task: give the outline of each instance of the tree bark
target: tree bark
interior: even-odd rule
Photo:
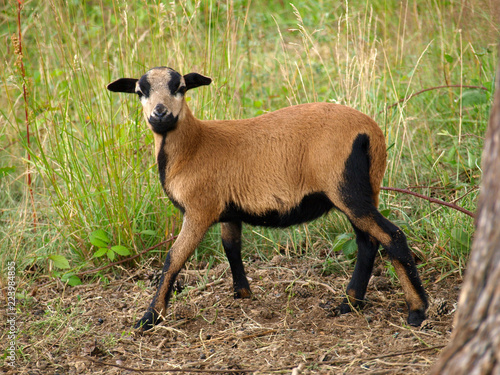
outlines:
[[[500,65],[496,79],[496,92],[491,112],[482,156],[483,180],[478,205],[477,227],[465,279],[459,300],[457,312],[454,323],[455,327],[450,342],[441,354],[437,362],[431,371],[431,375],[491,374],[500,375]]]

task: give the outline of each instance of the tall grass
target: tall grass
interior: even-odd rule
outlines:
[[[169,2],[119,1],[32,1],[26,1],[22,14],[24,57],[28,86],[32,144],[27,145],[22,114],[22,83],[10,37],[15,31],[15,4],[3,4],[0,27],[2,59],[0,105],[0,252],[3,260],[17,257],[22,268],[35,262],[47,272],[55,266],[50,255],[64,255],[74,268],[100,262],[92,257],[96,249],[91,243],[91,233],[103,229],[113,245],[122,245],[134,252],[151,245],[180,227],[179,214],[163,195],[157,179],[151,135],[144,123],[136,97],[110,95],[104,88],[111,80],[125,76],[139,76],[152,66],[168,65],[183,73],[197,71],[213,77],[213,85],[189,93],[189,104],[198,118],[247,118],[288,105],[314,101],[331,101],[352,106],[374,117],[386,134],[390,159],[384,185],[415,188],[422,193],[449,200],[461,198],[457,203],[474,211],[481,172],[480,157],[488,116],[496,56],[494,50],[499,33],[487,1],[468,3],[446,0],[392,3],[380,0],[361,3],[317,1],[295,5],[257,0],[217,2],[212,0]],[[384,192],[380,207],[410,235],[411,243],[420,256],[440,269],[461,269],[466,259],[473,230],[472,220],[459,213],[409,197]],[[286,244],[295,252],[303,243],[309,252],[320,246],[339,250],[338,243],[347,240],[348,224],[335,213],[313,224],[281,231],[247,229],[247,252],[256,248],[266,257]],[[200,257],[220,248],[216,227],[196,253]],[[445,85],[476,85],[482,89],[449,88],[429,90],[389,108],[394,103],[423,89]],[[34,208],[29,203],[24,176],[27,166],[33,174]],[[38,214],[38,226],[35,232],[30,217],[34,209]]]

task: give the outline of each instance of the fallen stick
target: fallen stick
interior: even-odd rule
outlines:
[[[183,368],[154,369],[149,369],[135,368],[116,364],[107,362],[100,361],[89,357],[80,357],[80,356],[75,358],[85,360],[99,365],[106,366],[114,367],[133,372],[148,373],[166,373],[170,372],[179,373],[209,373],[228,374],[249,373],[257,371],[256,369],[205,369]]]
[[[356,358],[349,360],[343,359],[327,361],[322,362],[318,362],[318,364],[333,364],[331,365],[340,364],[344,364],[354,362],[366,362],[378,359],[393,357],[423,352],[427,351],[440,349],[445,347],[445,345],[438,345],[430,347],[410,350],[399,352],[391,353],[383,355],[380,355],[363,358]]]

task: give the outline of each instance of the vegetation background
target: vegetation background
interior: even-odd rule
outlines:
[[[188,102],[196,116],[207,119],[230,119],[250,117],[294,104],[317,101],[346,104],[372,116],[385,132],[389,157],[384,186],[404,188],[455,203],[474,212],[481,178],[480,157],[492,98],[499,31],[494,12],[498,12],[494,0],[316,1],[288,2],[255,0],[212,1],[72,0],[25,1],[18,20],[18,1],[5,1],[0,4],[0,86],[0,267],[5,271],[7,262],[15,259],[19,277],[18,299],[26,298],[23,286],[35,280],[56,277],[75,285],[86,280],[77,273],[135,254],[178,232],[181,217],[162,192],[158,182],[151,135],[142,118],[139,103],[134,96],[110,94],[104,87],[118,77],[137,77],[153,66],[169,66],[183,73],[196,71],[214,78],[212,85],[189,92]],[[405,230],[414,251],[425,269],[437,269],[443,276],[464,270],[474,230],[473,219],[460,212],[407,195],[384,191],[381,196],[381,211]],[[246,227],[244,237],[244,256],[256,253],[265,260],[279,252],[311,257],[324,256],[324,268],[349,269],[356,250],[352,229],[341,215],[333,213],[310,224],[278,231]],[[224,259],[217,226],[213,228],[197,251],[195,259],[210,264]],[[159,259],[165,256],[165,246],[155,250]]]

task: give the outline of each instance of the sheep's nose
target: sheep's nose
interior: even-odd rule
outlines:
[[[167,108],[162,104],[157,104],[154,109],[153,112],[153,116],[157,117],[159,120],[167,114]]]

